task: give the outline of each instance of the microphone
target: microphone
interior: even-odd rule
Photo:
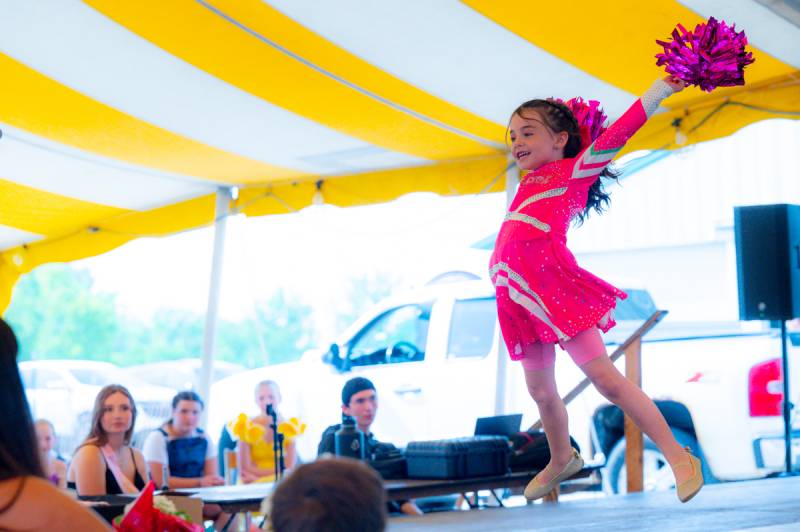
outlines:
[[[272,404],[267,404],[266,407],[266,414],[269,416],[275,417],[275,412],[274,408]]]

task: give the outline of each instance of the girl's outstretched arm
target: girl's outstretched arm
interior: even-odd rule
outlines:
[[[641,98],[637,99],[631,107],[617,120],[612,124],[589,146],[578,155],[574,164],[571,179],[597,178],[602,171],[620,151],[626,143],[657,109],[661,101],[672,94],[681,90],[686,86],[683,82],[672,76],[654,82]]]

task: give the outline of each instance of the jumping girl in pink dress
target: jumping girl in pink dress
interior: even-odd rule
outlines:
[[[523,178],[499,233],[490,265],[490,273],[495,286],[500,327],[511,358],[522,363],[529,392],[537,404],[551,453],[550,463],[526,486],[525,495],[530,501],[542,497],[583,467],[583,461],[570,444],[566,406],[557,392],[554,368],[556,342],[564,349],[604,396],[622,409],[661,450],[675,474],[678,498],[685,503],[700,490],[703,484],[700,460],[678,444],[659,410],[648,396],[619,372],[608,357],[600,333],[614,326],[612,312],[618,298],[626,298],[625,293],[580,267],[566,245],[567,229],[576,217],[582,220],[592,208],[599,212],[608,201],[599,177],[608,174],[607,166],[624,145],[655,111],[663,99],[684,88],[685,82],[671,76],[657,82],[614,123],[603,132],[597,124],[580,124],[570,107],[556,100],[531,100],[518,107],[510,119],[509,130],[513,156],[520,168],[528,172]],[[572,109],[587,105],[579,101]]]

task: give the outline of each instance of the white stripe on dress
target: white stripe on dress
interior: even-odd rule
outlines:
[[[537,318],[553,331],[559,341],[566,341],[571,339],[558,328],[554,325],[542,308],[538,304],[525,294],[519,291],[508,283],[508,278],[503,276],[498,276],[497,285],[506,287],[509,293],[510,299],[527,310],[531,314]]]

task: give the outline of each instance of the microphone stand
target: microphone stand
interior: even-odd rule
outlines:
[[[782,370],[783,392],[783,403],[782,408],[784,427],[785,459],[785,471],[777,475],[783,477],[800,475],[800,471],[794,471],[792,465],[792,438],[791,413],[795,406],[790,400],[788,355],[787,344],[787,336],[786,321],[781,319],[781,336]]]
[[[283,452],[283,435],[278,432],[277,414],[272,404],[268,404],[266,407],[266,413],[271,419],[270,426],[273,432],[273,450],[274,454],[275,482],[276,482],[281,478],[285,468]]]
[[[280,477],[282,478],[285,470],[284,453],[284,449],[283,445],[284,439],[284,435],[281,433],[277,433],[277,438],[279,442],[278,450],[279,450],[278,460]]]

